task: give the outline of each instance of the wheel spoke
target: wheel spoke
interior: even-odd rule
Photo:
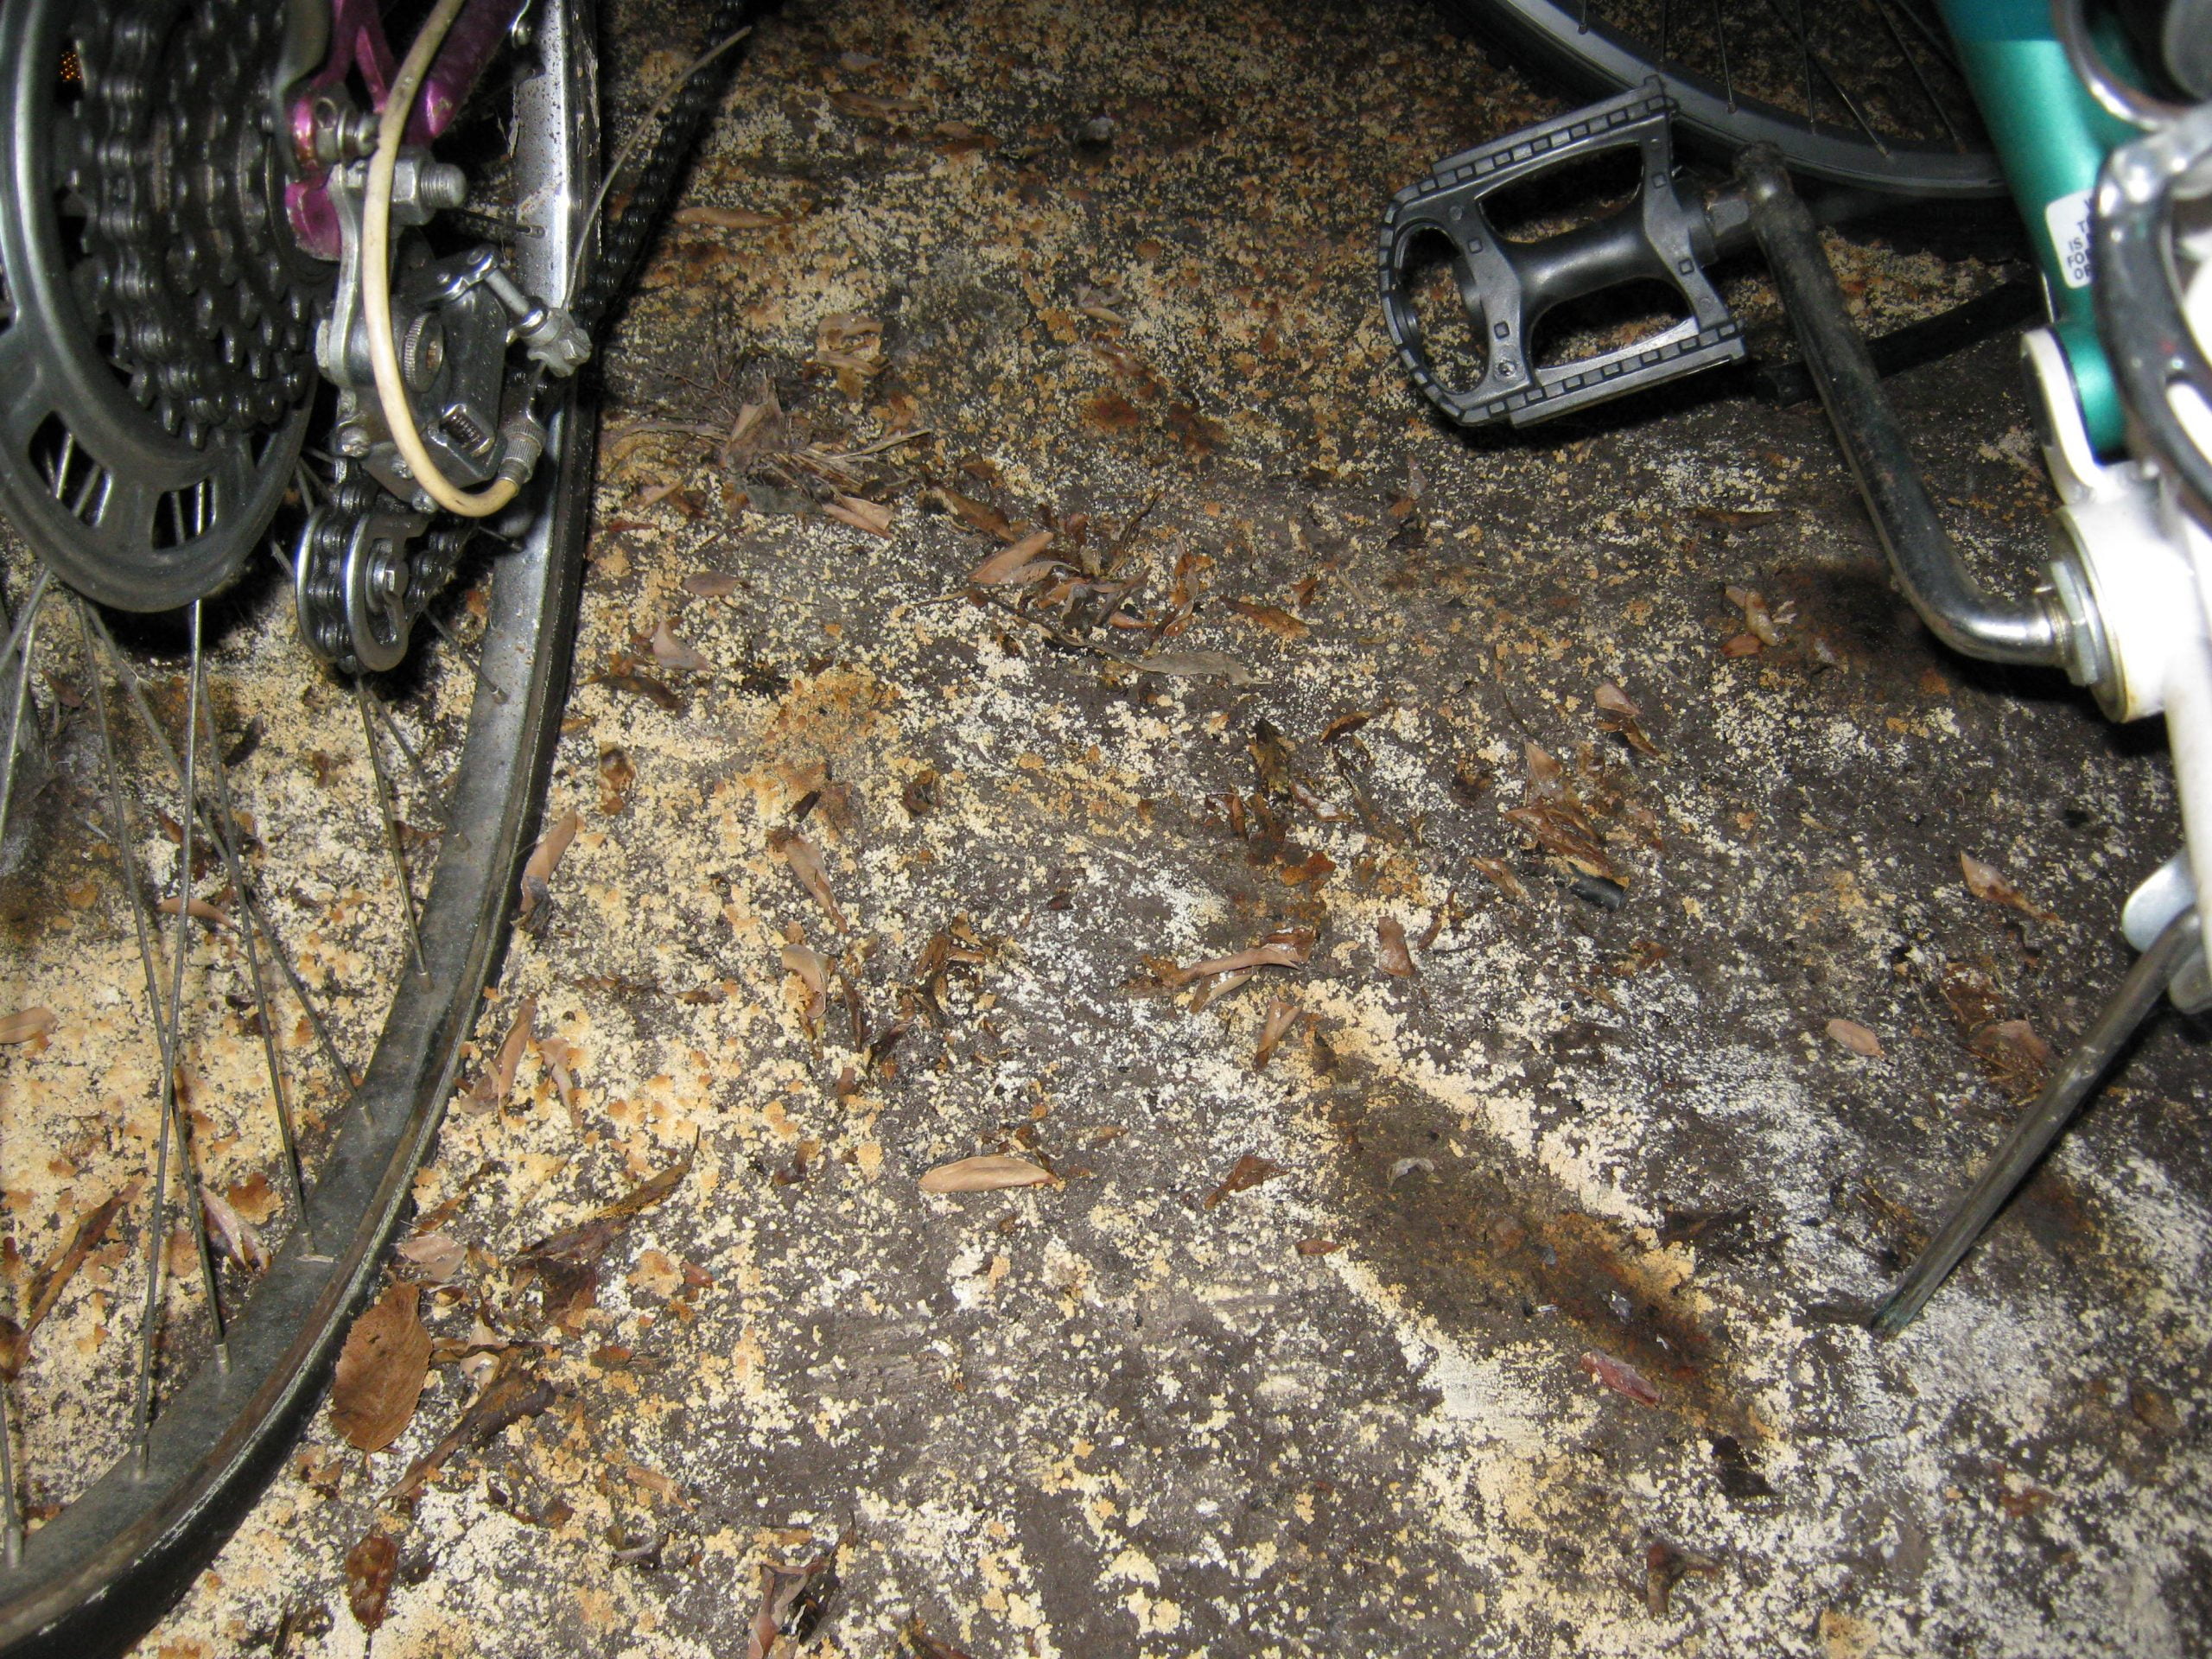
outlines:
[[[207,712],[209,767],[215,791],[214,806],[222,832],[216,836],[233,891],[239,896],[241,914],[239,932],[245,948],[269,1082],[270,1095],[279,1134],[283,1175],[304,1249],[313,1253],[316,1249],[305,1199],[296,1139],[276,1033],[275,1020],[252,920],[244,915],[247,884],[242,861],[237,849],[239,840],[226,766],[214,736],[212,709]]]
[[[42,565],[21,616],[11,631],[5,652],[0,654],[0,664],[13,659],[15,671],[10,696],[4,754],[0,754],[0,836],[4,835],[14,793],[22,746],[22,717],[29,696],[29,669],[42,603],[48,590],[50,574]]]
[[[428,970],[423,956],[412,892],[409,879],[394,798],[376,739],[365,675],[355,675],[353,683],[388,852],[392,866],[412,956],[417,971],[427,977]]]

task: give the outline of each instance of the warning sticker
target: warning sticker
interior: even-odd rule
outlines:
[[[2054,200],[2045,208],[2046,222],[2066,286],[2076,289],[2088,286],[2092,279],[2091,237],[2092,222],[2091,192],[2084,189]]]

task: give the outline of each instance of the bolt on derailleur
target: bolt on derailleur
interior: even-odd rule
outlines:
[[[389,322],[397,350],[403,391],[425,447],[447,482],[465,489],[503,478],[521,486],[533,475],[549,439],[537,410],[545,379],[571,376],[591,355],[590,341],[565,309],[534,299],[513,281],[488,245],[437,259],[415,228],[467,200],[464,171],[410,149],[398,157],[391,201],[391,224],[410,228],[397,245]],[[331,169],[329,194],[339,220],[342,252],[334,305],[316,329],[316,357],[323,375],[339,389],[334,439],[340,475],[329,501],[314,510],[296,543],[294,599],[302,637],[314,655],[346,671],[389,670],[404,658],[413,623],[451,578],[470,532],[466,524],[432,528],[436,504],[393,442],[373,380],[368,329],[383,322],[365,315],[363,218],[368,162],[359,158]],[[522,345],[524,362],[509,363],[509,347]]]

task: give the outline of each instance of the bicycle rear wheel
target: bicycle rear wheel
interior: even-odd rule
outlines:
[[[1977,120],[1939,17],[1914,0],[1846,0],[1840,7],[1815,9],[1805,0],[1452,0],[1454,9],[1518,60],[1585,92],[1609,96],[1658,75],[1680,106],[1675,125],[1693,147],[1719,156],[1757,143],[1772,143],[1798,175],[1903,198],[1975,198],[2003,194],[2005,181]]]
[[[0,552],[15,603],[0,612],[0,1288],[14,1317],[0,1322],[0,1654],[86,1655],[118,1649],[145,1630],[218,1548],[285,1452],[404,1211],[502,948],[558,728],[591,482],[591,413],[572,397],[555,410],[528,526],[453,596],[450,645],[423,646],[381,690],[324,670],[292,636],[289,588],[257,562],[194,602],[187,622],[105,613],[85,597],[48,516],[15,513],[29,548]],[[536,10],[514,52],[512,143],[497,163],[517,277],[535,295],[563,298],[597,174],[595,76],[588,4],[561,0]],[[62,259],[82,253],[87,204],[69,171],[87,149],[67,125],[102,103],[78,39],[94,26],[48,0],[0,0],[0,38],[60,48],[22,73],[14,106],[65,139],[18,141],[13,159],[35,172],[51,156]],[[96,530],[101,501],[121,499],[74,438],[1,456],[12,492],[39,491]],[[19,226],[0,267],[0,365],[15,352],[40,368],[62,353],[29,344],[28,250]],[[100,396],[115,390],[108,289],[76,282]],[[221,35],[212,4],[142,6],[118,27]],[[253,467],[300,438],[304,397],[240,447]],[[178,546],[208,540],[234,495],[193,488]],[[163,393],[142,398],[148,448],[162,442]]]

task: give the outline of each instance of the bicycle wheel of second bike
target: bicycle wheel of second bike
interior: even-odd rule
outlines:
[[[295,636],[289,588],[262,552],[188,613],[135,618],[92,604],[68,548],[22,508],[25,475],[75,511],[106,487],[77,442],[10,456],[22,545],[1,535],[0,746],[0,1656],[117,1653],[148,1630],[222,1543],[283,1459],[378,1268],[448,1096],[487,979],[498,967],[558,730],[591,485],[590,412],[573,397],[555,409],[526,530],[471,568],[398,671],[373,683],[322,668]],[[561,297],[597,179],[596,80],[589,0],[550,0],[494,65],[469,140],[486,149],[486,205],[511,208],[517,276],[536,294]],[[54,0],[0,0],[0,37],[40,48],[36,65],[12,62],[16,162],[61,175],[62,226],[0,237],[0,361],[28,385],[62,355],[26,342],[35,323],[3,268],[47,245],[77,258],[86,208],[67,169],[85,146],[37,137],[111,105],[80,41],[97,25]],[[189,0],[135,11],[138,27],[220,38],[219,7]],[[252,453],[299,444],[297,402]],[[201,497],[187,531],[221,520],[222,499]],[[88,323],[86,340],[112,363],[113,334]],[[73,284],[93,318],[101,289]]]
[[[1806,0],[1448,0],[1453,10],[1518,61],[1590,95],[1608,96],[1659,75],[1679,105],[1677,124],[1693,149],[1720,160],[1754,143],[1772,143],[1799,175],[1901,199],[1996,197],[2005,188],[1938,17],[1912,0],[1853,0],[1817,8]]]

